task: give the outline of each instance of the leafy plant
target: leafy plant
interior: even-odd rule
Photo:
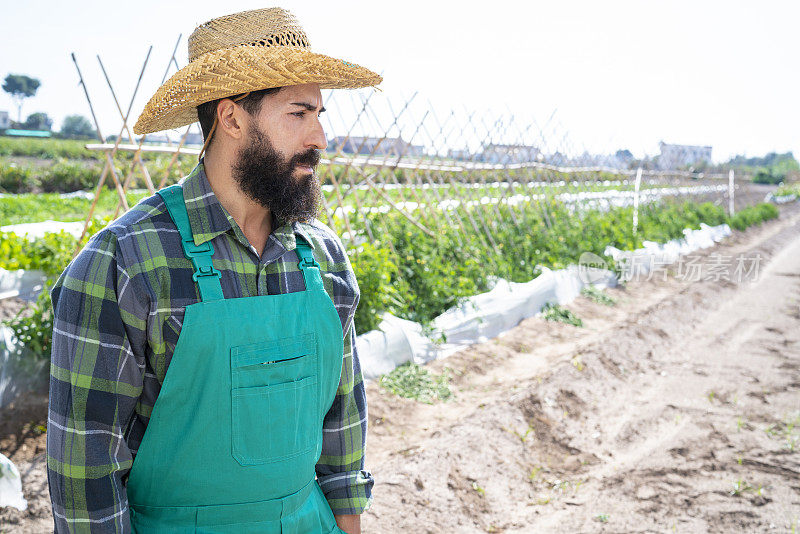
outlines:
[[[450,375],[447,369],[439,376],[435,376],[427,369],[412,362],[407,362],[397,367],[389,373],[381,376],[378,384],[392,393],[405,398],[409,398],[432,405],[434,400],[446,400],[452,396],[449,386]]]
[[[761,203],[756,205],[747,207],[734,214],[734,216],[730,218],[729,225],[733,228],[740,231],[744,230],[748,227],[772,219],[777,218],[779,214],[778,208],[771,204]]]
[[[616,306],[617,300],[606,293],[602,290],[592,285],[587,285],[582,288],[581,293],[584,296],[597,303],[609,306]]]
[[[390,249],[366,243],[357,249],[349,251],[352,258],[351,260],[361,294],[355,317],[357,331],[366,332],[377,328],[380,321],[380,313],[385,312],[396,313],[404,307],[402,285],[398,278],[399,271],[396,259]]]
[[[50,354],[53,325],[53,312],[49,292],[54,280],[50,279],[44,286],[35,303],[22,310],[14,317],[4,322],[11,328],[20,346],[16,350],[27,350],[37,359],[49,358]]]
[[[569,310],[555,303],[546,303],[542,310],[542,317],[546,320],[560,322],[578,327],[584,326],[582,320]]]

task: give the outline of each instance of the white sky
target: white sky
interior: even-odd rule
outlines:
[[[285,0],[279,4],[298,15],[314,50],[363,65],[383,74],[385,94],[397,98],[417,91],[445,115],[451,108],[504,112],[509,109],[544,124],[555,110],[555,123],[576,145],[598,153],[626,147],[638,155],[658,153],[658,141],[714,146],[714,160],[725,160],[734,154],[761,155],[770,151],[792,151],[800,158],[800,43],[797,39],[800,1],[572,0],[557,1],[416,1],[380,2]],[[196,25],[219,15],[271,5],[260,2],[194,0],[177,2],[138,0],[132,2],[29,0],[25,2],[5,2],[0,11],[0,79],[9,73],[27,74],[42,80],[38,94],[23,104],[23,118],[36,110],[48,113],[58,126],[66,114],[90,114],[69,54],[75,52],[95,104],[104,135],[116,133],[121,124],[95,55],[100,55],[125,109],[149,45],[154,51],[132,113],[135,118],[159,84],[179,32],[184,36],[177,55],[180,66],[187,64],[186,39]],[[16,118],[16,110],[6,92],[0,92],[0,107]]]

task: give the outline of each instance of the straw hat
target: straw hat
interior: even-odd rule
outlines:
[[[363,67],[311,51],[308,39],[296,18],[289,11],[279,8],[267,8],[233,14],[213,19],[197,27],[188,39],[189,64],[181,69],[159,88],[147,104],[134,127],[135,134],[144,134],[187,125],[198,120],[196,109],[198,105],[221,98],[266,88],[315,83],[324,89],[375,86],[382,81],[382,77]]]

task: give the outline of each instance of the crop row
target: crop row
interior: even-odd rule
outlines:
[[[488,228],[459,227],[443,225],[431,236],[395,211],[370,221],[369,217],[354,222],[354,233],[364,233],[364,224],[370,224],[375,241],[365,242],[349,251],[361,292],[361,298],[356,315],[356,328],[361,333],[377,328],[383,311],[424,324],[467,297],[489,290],[499,277],[518,282],[528,281],[539,275],[543,266],[556,269],[577,262],[583,251],[601,255],[608,244],[627,251],[641,247],[643,240],[662,242],[682,236],[683,228],[698,228],[700,223],[715,225],[726,222],[738,230],[778,216],[777,208],[766,203],[743,209],[733,217],[728,217],[720,206],[711,203],[661,202],[640,207],[637,232],[631,228],[632,208],[628,207],[572,212],[569,207],[551,200],[546,206],[534,202],[513,207],[499,204],[496,217],[487,222]],[[52,278],[60,274],[69,262],[77,246],[76,238],[62,231],[31,242],[13,234],[0,234],[0,267],[8,269],[41,269]],[[29,317],[11,324],[16,328],[25,326],[27,334],[37,333],[38,344],[47,339],[48,318],[52,316],[46,290]],[[108,217],[93,221],[89,234],[93,234],[108,222]],[[53,205],[54,211],[41,213],[45,218],[56,218],[63,212],[60,205]],[[18,198],[0,198],[0,206],[11,207]],[[115,202],[114,192],[107,192],[102,202]],[[14,218],[22,218],[27,207],[23,202]],[[469,217],[468,208],[462,208],[458,216]]]

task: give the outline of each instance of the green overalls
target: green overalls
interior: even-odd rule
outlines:
[[[182,330],[141,444],[130,471],[127,488],[133,533],[258,533],[263,534],[342,533],[317,482],[314,469],[322,451],[322,420],[333,402],[342,367],[343,341],[341,321],[323,285],[321,274],[308,243],[298,240],[296,249],[306,288],[304,292],[225,299],[221,291],[220,274],[212,265],[213,247],[210,242],[195,246],[180,185],[159,190],[179,231],[185,255],[192,261],[201,301],[186,307]]]

